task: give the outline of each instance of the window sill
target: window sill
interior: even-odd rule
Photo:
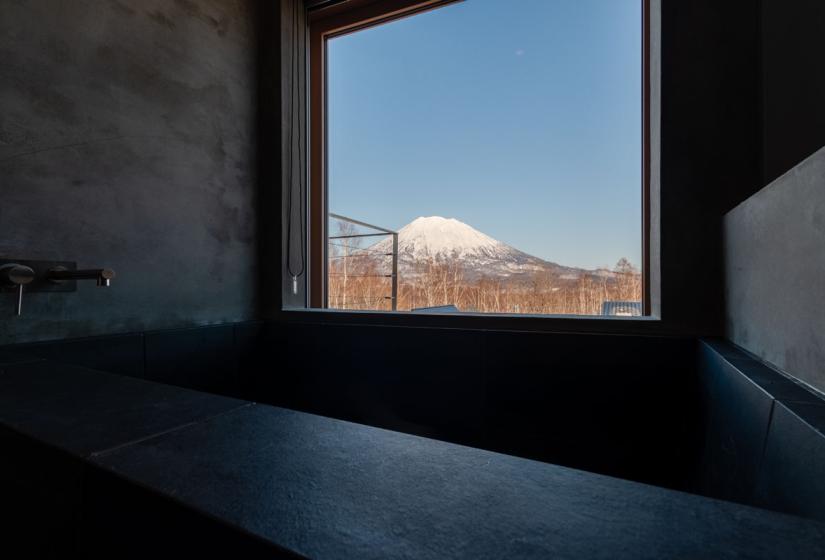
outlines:
[[[343,324],[406,327],[481,330],[497,330],[595,334],[677,335],[682,334],[666,327],[660,318],[652,316],[632,317],[600,316],[549,315],[461,313],[419,313],[370,310],[366,311],[307,308],[284,308],[278,318],[289,322]]]

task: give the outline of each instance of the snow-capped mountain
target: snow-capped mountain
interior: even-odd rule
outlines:
[[[399,230],[399,270],[402,275],[415,275],[427,262],[446,263],[460,263],[466,276],[510,277],[542,271],[547,271],[570,277],[578,277],[584,270],[566,267],[531,256],[489,236],[456,219],[437,216],[417,218]],[[377,251],[390,253],[392,249],[392,239],[385,239],[373,247]]]

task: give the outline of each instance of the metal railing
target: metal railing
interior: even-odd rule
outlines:
[[[387,274],[353,274],[345,273],[347,277],[356,278],[391,278],[391,291],[389,296],[379,296],[371,299],[375,301],[389,300],[392,312],[397,310],[398,290],[398,232],[341,215],[329,212],[328,217],[353,225],[374,230],[377,233],[350,233],[328,236],[328,245],[339,246],[355,252],[353,254],[333,255],[328,246],[327,261],[334,259],[362,258],[366,256],[391,256],[391,272]],[[377,252],[368,248],[364,249],[349,245],[349,240],[378,237],[391,236],[392,244],[391,252]],[[355,298],[359,304],[367,304],[373,302]],[[344,240],[344,243],[334,243],[339,240]],[[327,271],[328,275],[338,274]],[[329,300],[329,293],[326,298]]]

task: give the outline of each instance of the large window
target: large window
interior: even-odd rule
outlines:
[[[357,2],[313,23],[311,36],[311,186],[310,284],[312,306],[334,309],[625,316],[645,315],[646,142],[644,132],[644,3],[639,0],[468,0],[461,2]]]

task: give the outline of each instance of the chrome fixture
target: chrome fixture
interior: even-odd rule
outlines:
[[[0,285],[16,289],[17,298],[15,315],[20,316],[22,313],[22,306],[23,290],[25,285],[31,283],[35,277],[35,273],[33,269],[27,266],[17,263],[11,263],[0,266]]]
[[[98,286],[108,287],[115,276],[114,270],[106,268],[77,270],[75,261],[34,260],[0,257],[0,292],[14,291],[16,295],[16,315],[21,315],[24,286],[27,294],[42,292],[54,293],[61,292],[73,292],[77,291],[76,280],[94,279]]]
[[[111,269],[98,269],[70,270],[64,267],[56,267],[48,270],[47,275],[47,279],[53,282],[58,283],[68,280],[76,280],[91,279],[95,280],[97,286],[105,287],[109,287],[111,281],[115,276],[115,272]]]

